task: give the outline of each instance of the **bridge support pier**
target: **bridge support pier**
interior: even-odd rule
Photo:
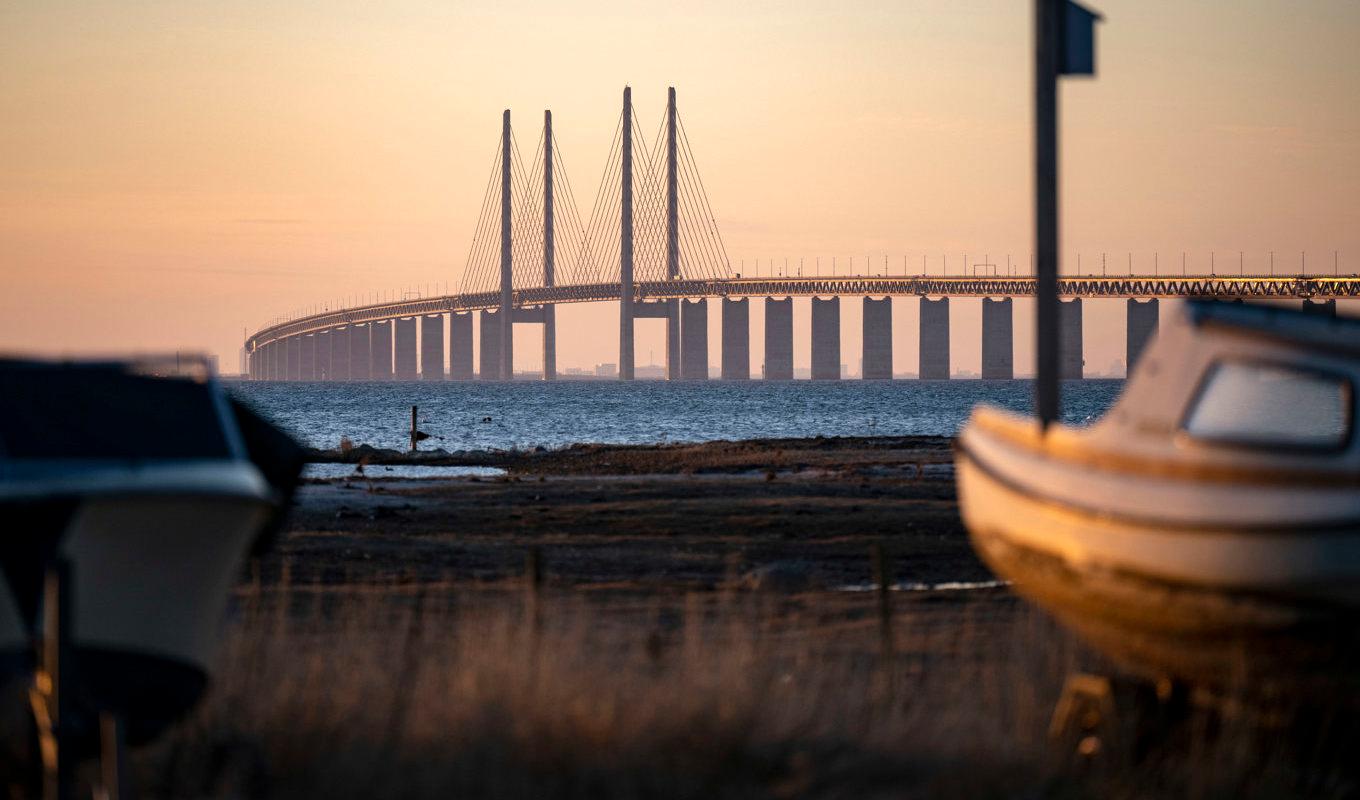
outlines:
[[[295,336],[291,336],[284,340],[284,355],[287,365],[284,369],[283,380],[290,381],[296,381],[302,372],[302,342]]]
[[[363,381],[371,380],[371,353],[370,332],[368,324],[359,324],[350,326],[350,380]]]
[[[332,354],[333,338],[331,330],[325,330],[316,334],[316,380],[323,381],[329,381],[334,380],[334,376],[332,364]]]
[[[1013,310],[1012,298],[997,299],[982,298],[981,378],[985,379],[998,380],[1009,380],[1014,377]]]
[[[421,359],[420,366],[420,376],[422,380],[443,380],[445,376],[444,371],[444,315],[428,315],[421,318],[420,346]]]
[[[500,344],[501,333],[500,312],[488,311],[481,311],[479,321],[479,332],[480,336],[479,351],[479,380],[500,380],[501,351]]]
[[[765,302],[765,324],[763,380],[793,380],[793,298],[776,299],[766,297]]]
[[[262,379],[266,381],[272,381],[276,379],[274,369],[274,361],[275,351],[273,343],[264,345],[260,349]]]
[[[840,376],[840,329],[839,296],[825,299],[814,297],[811,300],[811,379],[816,380],[838,380]]]
[[[316,340],[314,335],[309,334],[300,337],[300,369],[299,380],[306,381],[315,381],[315,352]]]
[[[865,380],[891,380],[893,376],[892,297],[885,297],[876,300],[870,297],[863,297],[861,378]]]
[[[390,381],[393,377],[393,330],[391,321],[374,322],[370,325],[371,367],[371,376],[374,381]]]
[[[1084,375],[1083,334],[1083,321],[1082,302],[1080,298],[1059,302],[1059,377],[1064,380],[1081,379]]]
[[[1154,298],[1141,302],[1134,298],[1129,298],[1126,304],[1126,374],[1131,375],[1136,364],[1148,342],[1158,330],[1159,322],[1159,300]]]
[[[473,337],[473,313],[454,313],[449,316],[449,379],[459,381],[473,380],[474,376]]]
[[[680,305],[681,315],[681,379],[686,380],[708,380],[708,352],[707,319],[708,302],[705,297],[695,301],[682,301]]]
[[[334,380],[347,381],[351,379],[350,364],[350,327],[332,329],[331,333],[332,339],[332,363],[335,374]]]
[[[721,319],[722,332],[721,353],[721,379],[726,380],[746,380],[750,379],[749,302],[748,298],[736,299],[723,298],[722,302]]]
[[[394,368],[395,378],[400,381],[412,381],[418,379],[417,362],[417,322],[415,318],[402,318],[394,321]]]
[[[555,318],[555,305],[547,304],[542,307],[543,321],[543,380],[555,380],[557,376],[556,371],[556,341]]]
[[[1326,316],[1335,317],[1337,313],[1335,299],[1325,300],[1314,300],[1310,298],[1302,300],[1302,309],[1304,312]]]
[[[950,352],[949,297],[943,297],[935,301],[922,296],[920,303],[919,358],[918,377],[924,380],[949,380],[951,363]]]

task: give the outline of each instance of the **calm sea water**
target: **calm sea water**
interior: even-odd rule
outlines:
[[[710,382],[696,383],[580,381],[534,382],[236,383],[229,390],[312,447],[336,447],[341,436],[378,447],[406,448],[411,405],[419,406],[420,428],[437,437],[425,446],[450,450],[555,447],[576,443],[645,443],[781,437],[956,434],[975,404],[987,403],[1023,412],[1032,410],[1033,382],[980,380],[863,382],[849,380],[834,382]],[[1111,405],[1122,388],[1123,380],[1066,381],[1063,393],[1066,420],[1079,425],[1096,419]]]

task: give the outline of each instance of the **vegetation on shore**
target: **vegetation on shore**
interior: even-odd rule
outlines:
[[[872,594],[796,595],[728,589],[659,599],[617,598],[608,602],[575,593],[407,585],[313,592],[287,586],[249,588],[230,631],[222,678],[206,706],[166,741],[139,757],[139,771],[150,796],[611,798],[1134,797],[1268,797],[1340,794],[1357,788],[1329,765],[1300,765],[1286,742],[1224,720],[1189,719],[1191,736],[1169,739],[1142,751],[1112,744],[1083,755],[1046,734],[1064,675],[1094,662],[1064,631],[1025,605],[974,600],[964,593],[896,597],[890,637],[885,638]],[[1134,741],[1131,729],[1111,734],[1108,743]]]

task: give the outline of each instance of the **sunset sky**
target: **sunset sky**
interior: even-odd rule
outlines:
[[[803,257],[930,263],[1029,258],[1031,235],[1030,3],[1022,0],[692,3],[222,2],[52,2],[0,5],[0,351],[51,355],[205,349],[234,373],[243,333],[305,307],[350,296],[459,284],[505,107],[515,113],[522,146],[536,140],[543,109],[551,107],[565,166],[585,204],[600,179],[624,84],[632,85],[643,130],[654,130],[672,84],[732,262]],[[1098,77],[1063,86],[1063,271],[1092,271],[1107,251],[1110,271],[1150,272],[1155,251],[1163,269],[1208,270],[1211,251],[1220,271],[1265,271],[1271,249],[1280,271],[1298,272],[1302,250],[1312,271],[1360,272],[1360,3],[1350,0],[1203,2],[1100,0]],[[559,310],[559,368],[616,360],[617,309],[613,305]],[[1124,351],[1122,305],[1096,302],[1087,306],[1087,368],[1102,371]],[[978,301],[959,301],[953,331],[955,368],[978,368]],[[896,368],[915,370],[915,301],[897,300]],[[846,364],[859,362],[859,303],[846,301],[842,347]],[[661,323],[639,325],[638,361],[662,357]],[[1028,369],[1031,305],[1017,305],[1018,367]],[[540,365],[534,333],[517,332],[517,367]],[[807,364],[806,307],[799,307],[797,364]],[[761,329],[753,327],[752,348],[758,374]],[[710,361],[718,364],[715,306]]]

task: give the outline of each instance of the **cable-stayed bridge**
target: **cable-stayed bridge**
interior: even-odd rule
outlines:
[[[672,90],[656,133],[648,140],[634,113],[631,89],[626,88],[606,164],[588,214],[583,215],[546,112],[536,145],[523,154],[506,110],[459,291],[445,296],[370,304],[298,317],[266,327],[246,339],[250,378],[263,380],[506,379],[513,377],[513,324],[541,325],[545,379],[556,377],[556,304],[619,301],[619,378],[634,377],[634,320],[657,317],[666,321],[666,371],[669,379],[708,378],[707,301],[721,300],[721,375],[727,379],[749,379],[749,298],[764,298],[765,379],[793,378],[793,297],[812,297],[812,378],[840,378],[840,297],[863,297],[863,377],[892,378],[892,298],[917,297],[920,303],[920,377],[949,378],[949,297],[982,297],[982,377],[1013,378],[1012,298],[1036,293],[1033,276],[887,275],[752,277],[733,272]],[[1060,279],[1063,376],[1082,377],[1082,298],[1119,298],[1128,301],[1127,363],[1131,365],[1158,324],[1158,300],[1165,298],[1302,299],[1305,308],[1334,315],[1336,299],[1360,297],[1360,277],[1352,276],[1071,276]],[[473,311],[478,317],[478,353],[474,364]]]

